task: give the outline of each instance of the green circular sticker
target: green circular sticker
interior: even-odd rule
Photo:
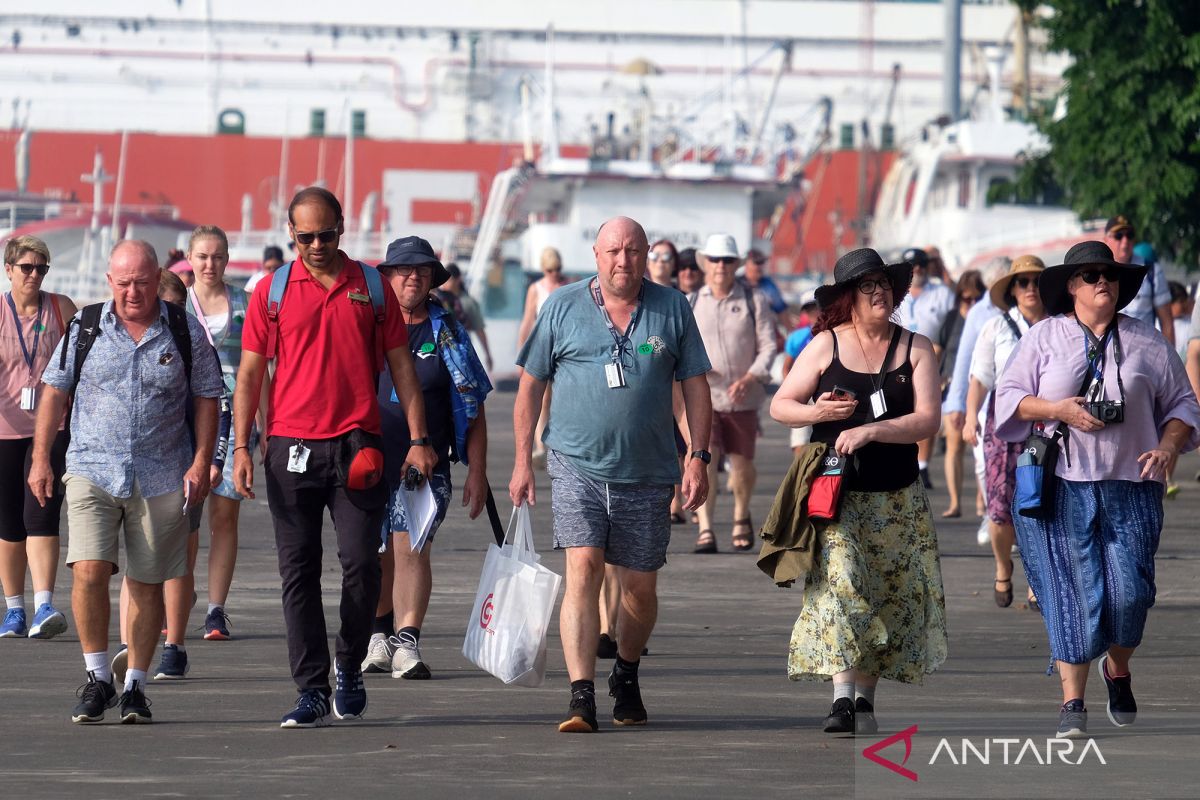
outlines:
[[[654,350],[653,345],[645,343],[638,346],[638,352],[643,355],[648,355],[652,354]]]
[[[419,350],[423,354],[432,353],[435,349],[435,345],[431,342],[427,342],[422,344]]]

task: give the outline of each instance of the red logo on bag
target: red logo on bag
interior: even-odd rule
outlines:
[[[485,599],[481,607],[480,618],[480,627],[486,631],[493,621],[494,607],[493,600],[494,594],[489,594]]]

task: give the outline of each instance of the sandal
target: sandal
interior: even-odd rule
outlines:
[[[1002,591],[994,587],[994,599],[997,606],[1001,608],[1006,608],[1010,606],[1013,600],[1012,580],[1011,577],[1007,579],[996,579],[993,584],[998,585],[1007,584],[1007,589]]]
[[[749,517],[743,519],[735,520],[733,524],[735,529],[732,535],[732,546],[734,550],[742,552],[751,550],[754,546],[753,524],[751,518]],[[748,533],[740,534],[735,530],[740,526],[744,526],[749,529]]]
[[[672,513],[670,517],[672,525],[685,524],[687,521],[683,514],[676,512],[677,513]]]
[[[956,508],[949,508],[943,512],[941,516],[946,519],[953,518],[958,518],[962,516],[960,509]]]
[[[1028,595],[1027,600],[1029,608],[1040,615],[1042,612],[1040,605],[1036,597],[1031,594]]]
[[[714,554],[718,552],[718,545],[714,534],[711,529],[705,529],[700,532],[693,552],[697,554]]]

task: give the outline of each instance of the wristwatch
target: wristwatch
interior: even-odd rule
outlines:
[[[691,458],[698,458],[706,464],[710,464],[712,460],[712,456],[710,452],[706,450],[698,450],[691,453]]]
[[[418,438],[410,439],[409,443],[410,447],[413,446],[427,446],[431,445],[431,438],[427,436]]]

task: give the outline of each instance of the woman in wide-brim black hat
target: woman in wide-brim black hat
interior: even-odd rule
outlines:
[[[1012,514],[1027,579],[1039,600],[1063,691],[1057,736],[1067,738],[1087,736],[1086,684],[1093,660],[1108,691],[1107,716],[1115,726],[1133,723],[1137,709],[1132,690],[1129,661],[1141,640],[1154,595],[1154,556],[1162,527],[1165,469],[1174,455],[1200,445],[1200,408],[1177,354],[1153,326],[1118,312],[1135,296],[1147,269],[1116,262],[1106,243],[1091,241],[1072,246],[1062,263],[1042,272],[1039,289],[1049,317],[1030,329],[1015,348],[995,388],[995,435],[1013,443],[1025,440],[1035,425],[1064,431],[1070,438],[1055,471],[1059,480],[1052,498],[1042,500],[1051,510],[1043,519]]]
[[[940,418],[940,384],[937,361],[928,338],[903,330],[891,320],[912,279],[908,264],[886,264],[876,251],[862,248],[843,255],[834,269],[834,283],[816,290],[821,309],[812,341],[803,349],[770,406],[773,418],[792,427],[813,426],[812,441],[854,458],[858,465],[846,478],[835,520],[815,520],[814,566],[807,574],[802,608],[793,630],[789,651],[789,676],[794,680],[833,680],[835,701],[823,727],[829,733],[873,733],[877,728],[874,716],[874,690],[879,678],[919,684],[947,658],[944,601],[935,531],[925,491],[919,479],[916,443],[937,432]]]

